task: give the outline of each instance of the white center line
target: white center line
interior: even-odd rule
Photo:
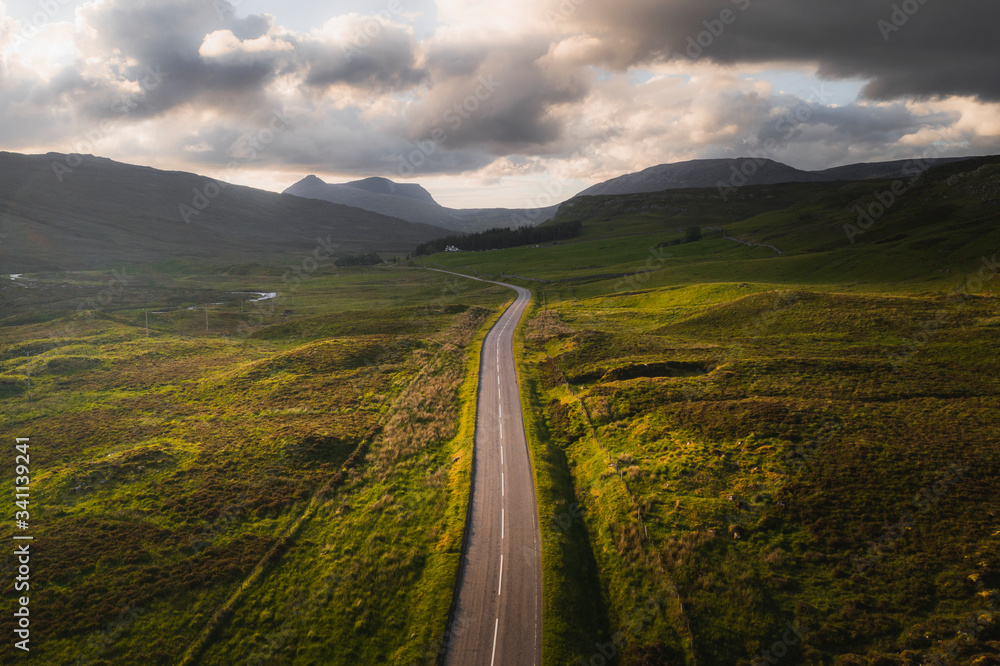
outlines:
[[[503,471],[501,474],[501,482],[502,496],[505,496],[505,479]]]
[[[504,461],[503,446],[501,444],[500,448],[501,462],[502,465],[504,465]]]
[[[500,571],[498,591],[498,596],[500,596],[502,589],[503,564],[503,556],[501,553],[500,564]]]
[[[501,539],[505,539],[505,511],[502,507],[501,534]],[[502,580],[502,561],[501,563],[501,582]]]
[[[492,654],[491,661],[491,666],[493,666],[495,659],[495,654],[497,637],[498,627],[498,617],[496,620],[494,637]]]

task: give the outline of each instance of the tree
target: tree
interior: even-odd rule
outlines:
[[[703,239],[701,228],[697,226],[690,226],[685,231],[684,238],[684,242],[687,243],[699,241]]]

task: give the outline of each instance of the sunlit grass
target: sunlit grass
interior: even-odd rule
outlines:
[[[186,302],[226,298],[227,291],[269,289],[275,278],[257,274],[251,285],[229,276],[193,276],[133,285],[132,291],[96,310],[73,312],[73,301],[58,296],[67,276],[37,277],[40,291],[55,292],[24,324],[5,317],[0,368],[4,430],[32,437],[33,516],[38,553],[32,568],[44,602],[33,608],[47,628],[42,653],[46,662],[176,663],[191,648],[201,663],[231,663],[260,655],[353,664],[350,655],[421,655],[444,631],[460,550],[466,493],[456,492],[451,470],[470,453],[469,410],[458,411],[458,388],[465,380],[467,351],[485,321],[510,297],[505,289],[417,270],[375,269],[319,276],[298,288],[294,315],[277,308],[255,310],[234,300],[209,308],[209,331],[204,331],[205,310],[186,310]],[[307,603],[327,567],[337,571],[349,602],[344,614],[330,613],[328,603]],[[434,419],[410,423],[395,410],[412,412],[432,396]],[[177,307],[151,317],[147,340],[143,300],[158,310],[168,297]],[[31,352],[32,385],[28,394],[23,355]],[[364,297],[377,292],[391,308],[380,310]],[[98,289],[95,276],[79,276],[80,289]]]

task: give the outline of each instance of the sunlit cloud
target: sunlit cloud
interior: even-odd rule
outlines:
[[[279,189],[312,172],[332,181],[377,175],[436,184],[456,199],[494,205],[529,197],[556,179],[570,189],[668,161],[752,154],[771,139],[768,156],[800,168],[822,168],[850,162],[900,158],[940,149],[949,154],[1000,153],[1000,92],[994,70],[999,54],[986,20],[999,10],[988,6],[974,26],[954,4],[934,3],[886,41],[877,27],[877,8],[860,0],[825,6],[781,0],[765,4],[736,0],[613,3],[517,0],[507,4],[438,0],[432,24],[426,7],[410,12],[396,2],[374,15],[336,11],[307,29],[286,27],[282,15],[221,12],[202,0],[96,0],[77,3],[36,29],[0,10],[0,148],[25,152],[92,152],[123,161],[211,174],[223,170],[244,138],[262,130],[276,111],[289,117],[289,128],[240,168],[241,182]],[[775,125],[794,113],[806,113],[789,134]]]

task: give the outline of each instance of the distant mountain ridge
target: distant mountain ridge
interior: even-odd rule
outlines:
[[[363,190],[375,194],[384,194],[413,199],[438,205],[430,193],[418,184],[400,184],[381,177],[372,177],[365,179],[346,183],[347,186]]]
[[[968,158],[917,159],[847,165],[819,171],[804,171],[769,159],[747,158],[727,158],[722,159],[704,159],[659,165],[611,179],[583,190],[576,196],[617,195],[655,192],[672,189],[730,187],[749,185],[769,185],[786,183],[852,181],[887,178],[910,177],[931,166],[963,160]]]
[[[443,227],[449,230],[462,232],[479,231],[494,227],[514,227],[539,224],[551,218],[555,213],[557,206],[533,209],[454,209],[442,206],[421,185],[396,183],[386,178],[375,177],[339,184],[327,183],[315,175],[310,175],[287,188],[283,193],[309,199],[316,199],[347,205],[413,222]]]
[[[204,176],[125,164],[99,157],[83,156],[78,164],[61,154],[27,155],[0,152],[0,273],[99,269],[180,259],[208,264],[247,263],[301,265],[305,259],[329,261],[337,255],[374,252],[389,256],[407,255],[417,244],[446,235],[446,229],[408,222],[358,208],[222,183]],[[77,165],[55,172],[52,166]],[[420,192],[407,188],[407,194],[420,197]]]
[[[354,188],[371,194],[400,197],[428,203],[439,206],[428,191],[418,184],[401,184],[382,177],[373,177],[337,185],[331,185],[314,175],[310,175],[294,185],[286,189],[284,193],[300,196],[295,192],[300,191],[308,193],[315,190],[328,189]]]
[[[561,205],[581,196],[641,194],[674,189],[716,188],[792,183],[849,181],[911,177],[932,166],[971,158],[916,159],[846,165],[818,171],[804,171],[770,159],[750,158],[725,158],[721,159],[700,159],[654,166],[637,172],[623,175],[589,187],[565,202],[544,208],[530,209],[455,209],[441,206],[426,189],[417,184],[403,184],[379,177],[337,184],[327,183],[315,175],[309,175],[286,189],[283,193],[310,199],[320,199],[418,223],[428,224],[464,233],[495,227],[513,227],[539,224],[553,218]]]

